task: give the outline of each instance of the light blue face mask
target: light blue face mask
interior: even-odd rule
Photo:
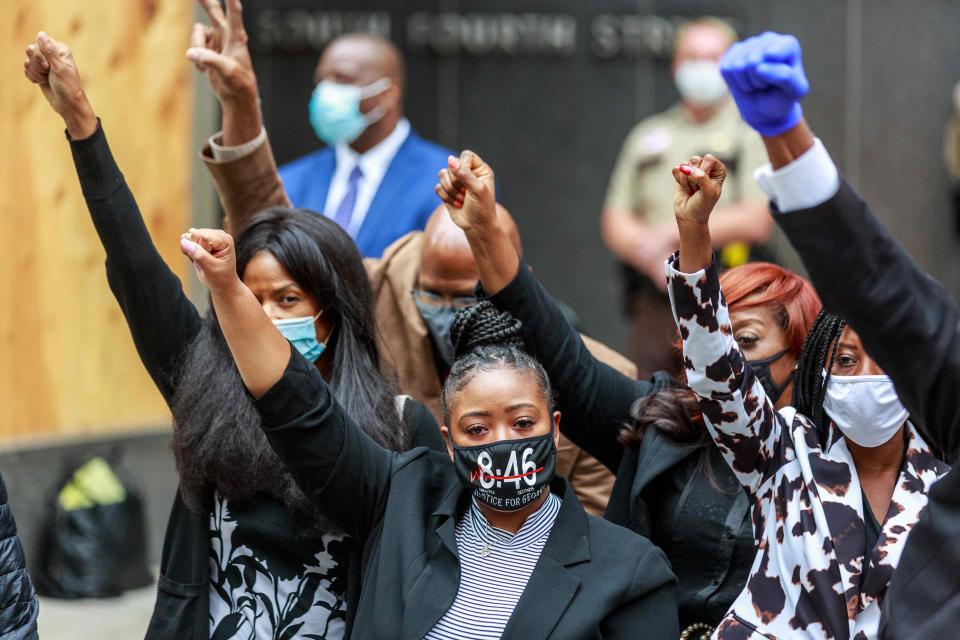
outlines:
[[[386,109],[379,105],[366,114],[360,112],[360,101],[384,92],[391,84],[390,78],[383,78],[363,87],[337,83],[325,80],[320,82],[312,93],[308,109],[310,122],[317,136],[328,145],[333,145],[339,142],[351,143],[369,126],[384,116]]]
[[[316,334],[315,321],[322,315],[323,309],[313,317],[302,317],[282,319],[274,319],[273,323],[284,337],[293,344],[303,357],[312,363],[316,362],[326,349],[326,341],[319,341]]]

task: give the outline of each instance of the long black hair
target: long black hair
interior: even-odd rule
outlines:
[[[334,222],[311,211],[275,207],[256,216],[236,240],[237,272],[242,278],[251,259],[260,252],[269,252],[290,274],[294,281],[316,300],[335,328],[326,348],[333,350],[328,382],[339,404],[377,443],[394,450],[406,449],[409,439],[396,410],[394,385],[380,373],[371,288],[358,251],[350,237]],[[171,404],[174,421],[173,451],[179,472],[181,496],[189,507],[198,511],[208,508],[211,489],[230,502],[247,503],[264,496],[282,501],[292,513],[299,530],[309,535],[320,534],[327,525],[295,483],[265,438],[257,414],[243,384],[211,307],[204,329],[197,335],[182,359]]]
[[[522,335],[522,323],[507,312],[498,310],[489,300],[483,300],[457,312],[451,327],[451,336],[454,346],[455,358],[441,393],[440,401],[444,422],[450,424],[450,408],[457,395],[479,371],[489,371],[508,367],[527,374],[533,375],[551,413],[555,407],[555,400],[548,376],[541,364],[524,350],[524,341]]]
[[[823,408],[827,385],[831,376],[831,370],[839,344],[839,338],[846,325],[844,320],[822,309],[817,316],[804,344],[795,372],[792,404],[798,413],[810,419],[825,438],[830,421]]]

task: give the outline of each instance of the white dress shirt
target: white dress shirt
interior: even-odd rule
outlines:
[[[232,146],[225,146],[220,143],[222,139],[222,131],[219,131],[211,136],[208,141],[213,157],[214,163],[221,164],[232,162],[250,154],[266,141],[267,137],[265,128],[261,127],[259,134],[253,139],[243,144]]]
[[[365,218],[371,203],[390,165],[399,149],[410,134],[411,127],[408,119],[402,118],[392,132],[382,141],[361,155],[345,143],[337,143],[335,147],[336,167],[330,185],[323,213],[327,218],[333,218],[337,208],[347,192],[349,176],[358,164],[362,173],[358,186],[357,197],[347,232],[351,237],[355,238]]]
[[[822,142],[816,137],[813,146],[796,159],[775,172],[769,162],[754,171],[754,178],[781,213],[785,213],[814,207],[831,199],[839,190],[839,176],[837,168]]]

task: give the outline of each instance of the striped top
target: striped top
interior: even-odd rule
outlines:
[[[561,499],[551,493],[540,509],[530,515],[515,535],[491,526],[485,518],[474,500],[471,507],[457,523],[456,538],[461,570],[459,588],[452,606],[426,635],[424,640],[492,640],[500,638],[525,588],[549,536],[561,505]]]

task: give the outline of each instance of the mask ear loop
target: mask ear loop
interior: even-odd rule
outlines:
[[[387,77],[384,77],[380,79],[360,88],[361,92],[361,100],[375,96],[385,91],[392,83],[391,79]]]
[[[387,90],[392,83],[390,78],[385,77],[361,88],[361,100],[376,96]],[[381,105],[378,105],[368,112],[363,115],[367,128],[384,117],[386,113],[386,108]]]
[[[337,326],[335,325],[331,327],[331,328],[326,337],[321,341],[318,337],[318,342],[322,345],[325,350]],[[322,309],[313,317],[314,324],[324,312],[326,310]]]

